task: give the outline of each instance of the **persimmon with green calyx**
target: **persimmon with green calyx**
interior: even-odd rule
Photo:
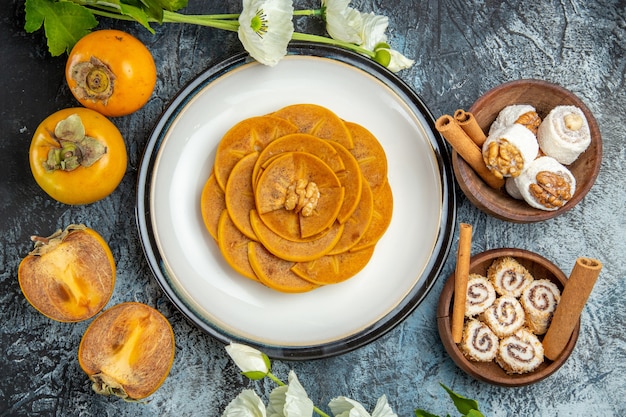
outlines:
[[[62,322],[77,322],[91,318],[102,310],[112,295],[116,278],[116,268],[113,256],[107,243],[96,231],[83,225],[69,225],[63,230],[58,230],[49,237],[31,237],[35,243],[34,248],[21,262],[18,268],[18,281],[24,296],[34,308],[47,317]]]
[[[118,128],[102,114],[90,109],[79,107],[59,110],[43,120],[34,133],[30,147],[29,155],[31,171],[38,185],[52,198],[65,204],[76,205],[92,203],[110,195],[117,187],[122,180],[127,168],[127,154],[125,142]]]
[[[112,29],[105,29],[92,32],[81,38],[73,47],[68,57],[65,72],[66,81],[74,97],[84,106],[111,117],[128,115],[142,108],[149,100],[155,87],[157,78],[156,67],[151,53],[141,41],[126,32]]]
[[[166,379],[172,366],[175,352],[175,342],[173,330],[167,319],[157,310],[145,304],[137,302],[126,302],[114,306],[101,313],[89,326],[83,336],[78,349],[78,360],[81,367],[93,383],[92,387],[95,392],[104,395],[112,395],[128,400],[141,400],[155,392]]]

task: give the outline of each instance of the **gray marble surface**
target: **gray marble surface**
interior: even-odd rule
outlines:
[[[0,81],[0,339],[0,416],[219,416],[230,400],[244,387],[252,387],[265,396],[275,386],[267,381],[254,383],[239,375],[220,343],[200,331],[179,313],[159,288],[142,253],[134,218],[135,181],[144,145],[161,112],[183,86],[216,61],[243,50],[235,34],[187,25],[163,25],[152,35],[138,26],[101,19],[101,27],[123,28],[139,37],[152,51],[160,73],[154,95],[146,107],[133,115],[114,119],[127,141],[129,160],[127,173],[120,187],[107,199],[87,206],[70,207],[50,200],[35,184],[28,166],[28,147],[35,128],[44,117],[61,108],[76,105],[63,80],[64,57],[50,58],[42,33],[26,34],[23,29],[24,13],[22,0],[7,0],[0,11],[0,50],[3,56]],[[398,74],[423,98],[435,116],[470,106],[478,96],[498,83],[523,78],[538,78],[557,83],[576,93],[594,113],[602,132],[604,152],[600,175],[587,197],[576,208],[553,220],[532,224],[512,224],[489,217],[474,207],[458,190],[458,221],[474,225],[474,253],[505,245],[539,252],[569,274],[579,255],[600,259],[605,265],[583,313],[581,334],[572,356],[558,372],[540,383],[520,388],[504,388],[480,382],[462,372],[447,355],[438,337],[435,310],[444,279],[454,270],[455,258],[449,257],[436,284],[423,303],[405,321],[373,343],[341,356],[302,362],[275,361],[274,372],[283,379],[294,368],[313,401],[327,411],[326,404],[337,395],[351,396],[373,410],[376,399],[384,393],[399,416],[411,416],[416,407],[441,415],[458,415],[438,383],[444,383],[466,396],[477,399],[485,416],[622,416],[626,410],[626,306],[626,265],[623,259],[626,252],[626,160],[624,110],[626,106],[626,5],[623,0],[546,2],[477,0],[416,2],[396,0],[364,0],[351,3],[357,8],[390,16],[390,44],[416,61],[413,67]],[[175,362],[166,383],[144,404],[132,404],[94,394],[76,359],[77,346],[88,322],[75,324],[55,323],[36,312],[24,299],[17,282],[17,265],[31,248],[30,234],[47,234],[70,223],[85,223],[99,231],[111,246],[118,268],[118,280],[110,305],[133,299],[156,307],[172,322],[177,343]],[[238,12],[239,1],[191,1],[186,13]],[[321,33],[322,25],[298,21],[299,28]],[[314,7],[314,1],[298,2],[297,7]]]

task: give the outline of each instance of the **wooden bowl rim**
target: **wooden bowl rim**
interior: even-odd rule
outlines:
[[[525,374],[508,375],[502,370],[502,375],[496,376],[484,372],[485,364],[468,360],[452,339],[450,309],[453,301],[455,272],[448,277],[440,295],[437,311],[437,320],[439,334],[444,347],[457,366],[474,378],[495,385],[510,387],[517,387],[536,383],[548,377],[558,370],[570,356],[578,339],[580,330],[580,318],[570,338],[562,353],[553,362],[545,357],[544,362],[548,365],[537,371]],[[496,259],[503,256],[509,256],[538,264],[550,272],[561,285],[561,290],[567,281],[567,277],[559,268],[546,258],[536,253],[524,249],[514,248],[495,248],[472,256],[470,260],[470,271],[483,262]]]
[[[556,95],[567,96],[569,101],[582,110],[588,121],[592,139],[592,144],[588,149],[591,153],[588,159],[594,163],[584,182],[577,178],[577,189],[571,200],[560,209],[553,211],[547,211],[534,208],[524,202],[508,196],[504,190],[493,190],[482,181],[468,164],[453,150],[451,156],[453,169],[457,183],[470,202],[487,214],[502,220],[518,223],[529,223],[547,220],[563,214],[571,209],[583,199],[595,183],[600,170],[602,157],[602,144],[601,133],[597,121],[586,105],[573,93],[559,85],[542,80],[534,79],[523,79],[506,82],[489,90],[476,100],[474,104],[470,107],[469,112],[476,114],[478,110],[504,90],[512,88],[523,88],[531,86],[553,91]],[[510,203],[510,207],[498,203],[493,199],[486,198],[489,194],[496,195]],[[519,209],[519,213],[513,210],[513,207]],[[467,179],[473,179],[471,184]]]

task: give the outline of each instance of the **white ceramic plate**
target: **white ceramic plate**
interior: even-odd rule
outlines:
[[[455,222],[454,186],[447,151],[440,136],[434,133],[432,116],[419,98],[397,77],[362,56],[328,47],[296,44],[290,47],[290,54],[275,67],[270,68],[251,61],[244,55],[227,60],[202,74],[179,94],[159,121],[148,143],[140,169],[137,200],[137,221],[146,256],[158,281],[169,297],[184,314],[201,328],[224,342],[235,341],[258,347],[274,358],[309,359],[342,353],[374,340],[404,319],[422,300],[436,279],[448,252]],[[358,275],[340,284],[323,287],[304,294],[285,294],[271,290],[234,272],[223,259],[216,244],[204,227],[199,204],[202,188],[212,169],[217,144],[228,129],[243,118],[266,114],[293,103],[315,103],[329,108],[344,119],[363,125],[376,135],[386,151],[389,166],[388,177],[394,196],[393,220],[377,246],[370,262]]]

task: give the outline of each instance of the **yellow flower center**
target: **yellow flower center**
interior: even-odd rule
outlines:
[[[250,26],[254,32],[262,38],[268,31],[268,27],[267,16],[263,10],[264,9],[258,9],[254,17],[252,18]]]

